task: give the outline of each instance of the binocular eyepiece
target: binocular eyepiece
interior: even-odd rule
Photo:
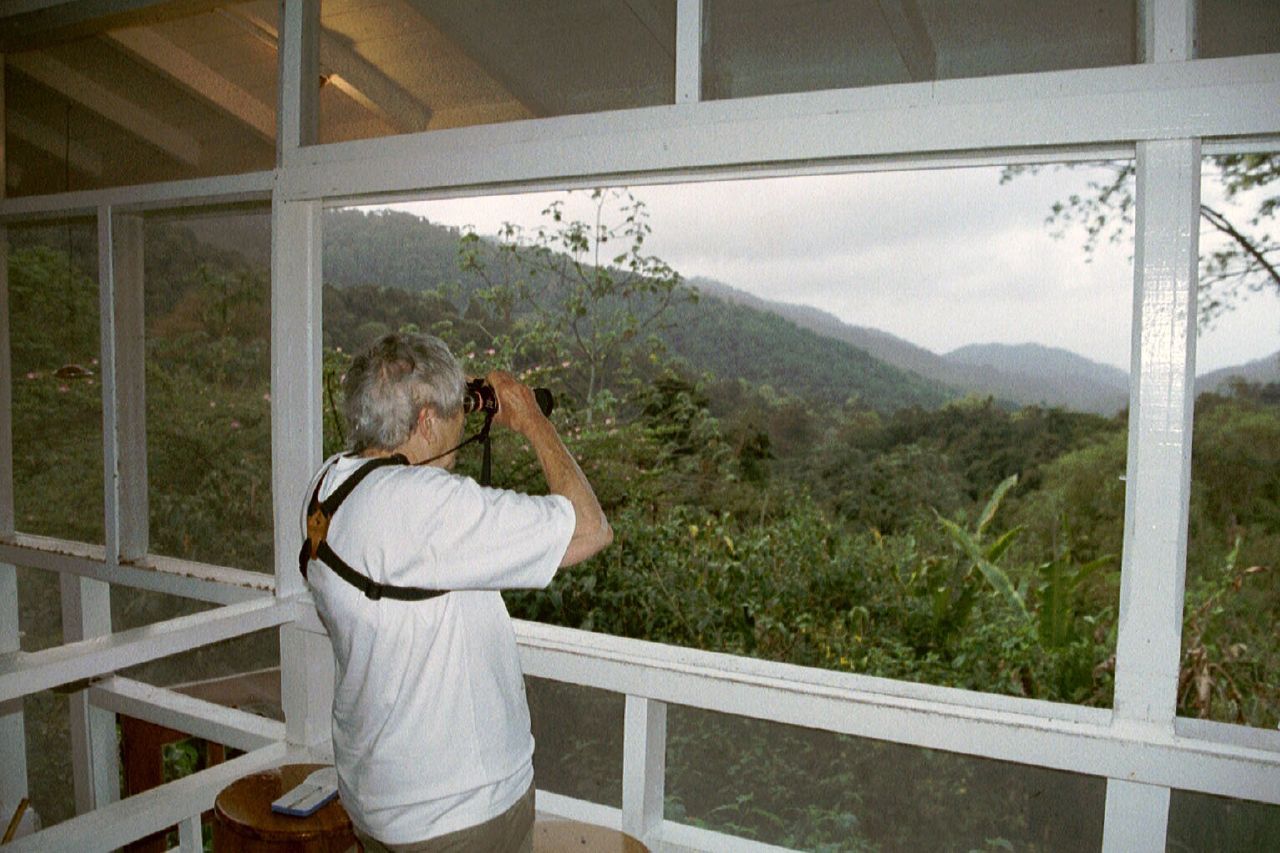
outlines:
[[[465,388],[463,400],[463,411],[468,414],[481,411],[487,415],[496,414],[499,408],[496,391],[484,378],[478,377],[468,381]],[[548,388],[533,388],[533,392],[537,403],[544,416],[549,416],[554,408],[554,397]]]

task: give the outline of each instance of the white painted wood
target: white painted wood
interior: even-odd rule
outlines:
[[[99,214],[100,228],[106,224],[99,247],[100,258],[110,253],[111,262],[103,268],[111,273],[114,357],[110,362],[102,360],[104,375],[110,365],[114,375],[110,385],[114,406],[108,407],[104,397],[104,411],[114,410],[114,417],[105,417],[105,440],[112,445],[110,455],[115,464],[106,481],[115,492],[111,499],[116,509],[115,523],[109,527],[106,554],[116,562],[136,562],[146,558],[149,541],[149,504],[147,475],[145,377],[144,237],[142,217],[138,215],[114,214],[109,207],[102,207]]]
[[[676,11],[675,68],[675,104],[689,104],[699,102],[702,97],[702,84],[701,79],[702,57],[703,5],[702,0],[677,0]]]
[[[314,142],[318,134],[319,58],[320,4],[303,0],[282,0],[280,13],[279,70],[280,103],[277,113],[277,162],[281,162],[281,155]]]
[[[0,200],[0,222],[31,222],[46,218],[56,218],[92,214],[101,206],[110,206],[118,213],[209,204],[230,204],[268,201],[275,182],[275,172],[267,171],[236,175],[91,190]]]
[[[892,36],[895,47],[913,81],[928,81],[937,77],[937,63],[935,47],[919,8],[917,0],[877,0],[877,5]]]
[[[201,814],[195,814],[179,822],[179,850],[183,853],[203,853],[203,834]]]
[[[1114,707],[1118,723],[1152,726],[1171,733],[1175,710],[1181,641],[1194,391],[1196,299],[1195,295],[1198,261],[1200,148],[1196,141],[1143,143],[1138,146],[1134,308],[1128,463],[1126,477],[1126,517],[1119,610]]]
[[[660,829],[664,820],[664,808],[666,757],[666,703],[632,695],[628,695],[625,701],[623,775],[623,830],[652,848],[660,839]]]
[[[1143,62],[1150,63],[1178,62],[1196,58],[1196,0],[1141,0],[1137,5],[1139,20],[1139,51]]]
[[[100,326],[100,352],[103,429],[105,554],[114,561],[120,552],[120,482],[118,428],[119,402],[117,387],[121,377],[118,368],[116,337],[118,304],[116,299],[111,210],[105,207],[98,210],[98,275]],[[70,731],[76,810],[82,814],[119,799],[118,745],[114,715],[92,707],[83,689],[69,695]],[[60,577],[63,641],[64,645],[111,634],[110,586],[100,581],[66,574]]]
[[[11,65],[38,82],[57,91],[108,121],[139,137],[171,157],[189,166],[198,166],[200,161],[200,145],[197,139],[183,129],[175,127],[152,113],[144,107],[117,94],[107,87],[47,54],[40,52],[27,52],[10,56],[8,60]]]
[[[518,622],[522,666],[526,674],[715,711],[870,738],[1093,775],[1131,780],[1280,804],[1280,751],[1179,738],[1147,728],[1114,726],[1107,710],[979,694],[955,689],[889,681],[599,635]]]
[[[1164,853],[1170,794],[1169,788],[1110,778],[1107,788],[1103,841],[1103,853]],[[1154,825],[1158,825],[1158,831],[1152,831]]]
[[[133,665],[290,622],[297,615],[295,602],[265,599],[226,606],[130,630],[70,643],[33,653],[19,653],[0,659],[0,702],[65,684],[96,677]]]
[[[119,45],[139,59],[185,87],[253,131],[261,139],[274,144],[276,123],[274,111],[255,97],[220,74],[155,30],[147,27],[132,27],[108,31],[105,37]]]
[[[226,707],[177,692],[119,676],[113,676],[90,687],[90,700],[96,707],[154,723],[239,750],[247,752],[284,740],[285,731],[283,723],[240,710]]]
[[[321,461],[322,429],[321,410],[321,264],[320,203],[275,203],[273,209],[272,332],[272,414],[273,502],[275,521],[276,589],[279,597],[305,593],[305,583],[298,570],[297,555],[301,540],[301,508],[307,483]],[[330,740],[334,661],[326,638],[290,625],[281,630],[281,664],[282,698],[290,743],[323,748]]]
[[[261,598],[274,594],[274,575],[151,555],[137,565],[107,564],[102,546],[16,533],[9,541],[0,541],[0,560],[22,566],[80,576],[116,585],[149,590],[212,603],[229,604]]]
[[[0,539],[13,536],[15,520],[12,457],[12,373],[11,324],[8,294],[8,236],[6,227],[0,224]],[[0,767],[6,768],[0,775],[0,813],[11,814],[28,791],[24,712],[21,699],[0,704]],[[20,649],[20,628],[17,571],[12,563],[0,562],[0,657]],[[4,108],[4,56],[0,53],[0,203],[5,195],[5,146],[6,112]]]
[[[6,853],[34,853],[46,851],[66,851],[111,850],[151,833],[180,822],[201,811],[211,808],[215,797],[224,787],[242,776],[284,763],[309,761],[310,756],[304,752],[290,751],[282,744],[274,744],[144,793],[133,796],[91,813],[60,823],[41,832],[13,841],[6,849]]]
[[[1107,144],[1124,140],[1280,134],[1280,54],[886,86],[663,106],[602,114],[541,119],[311,147],[286,153],[280,187],[286,199],[357,198],[384,193],[588,179],[630,181],[633,174],[660,173],[673,180],[714,170],[769,164],[820,165],[881,157],[900,164],[913,155],[943,156],[936,152],[997,151]]]

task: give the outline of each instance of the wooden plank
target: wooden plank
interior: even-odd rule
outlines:
[[[150,722],[247,752],[284,740],[285,730],[283,723],[240,710],[213,703],[172,690],[117,676],[91,686],[90,697],[95,706],[120,714]]]
[[[94,79],[49,56],[33,53],[10,57],[8,63],[27,76],[65,96],[151,145],[170,157],[190,166],[198,166],[200,162],[200,145],[194,136],[156,116],[149,111]]]
[[[138,27],[107,33],[108,38],[154,69],[166,75],[207,102],[244,125],[265,141],[275,143],[276,119],[274,110],[170,40],[151,29]]]

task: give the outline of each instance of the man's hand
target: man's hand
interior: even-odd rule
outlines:
[[[542,412],[531,389],[504,371],[492,371],[485,378],[494,389],[499,405],[493,422],[523,434],[535,451],[551,493],[567,497],[575,510],[575,529],[560,565],[569,566],[593,556],[612,542],[613,533],[590,484],[580,468],[561,441],[553,425]]]
[[[538,422],[545,419],[531,389],[506,371],[492,371],[486,375],[485,379],[494,389],[498,402],[498,410],[493,419],[495,424],[508,428],[527,436]]]

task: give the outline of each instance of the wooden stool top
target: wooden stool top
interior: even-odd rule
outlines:
[[[219,793],[215,801],[215,819],[220,826],[239,837],[269,842],[304,842],[309,840],[354,838],[349,817],[338,800],[332,801],[308,817],[295,817],[271,812],[271,802],[304,781],[310,773],[327,765],[319,764],[292,764],[248,775],[232,783]]]
[[[570,820],[551,818],[535,822],[533,849],[534,853],[611,853],[649,853],[649,848],[635,838],[619,831],[601,826]]]

